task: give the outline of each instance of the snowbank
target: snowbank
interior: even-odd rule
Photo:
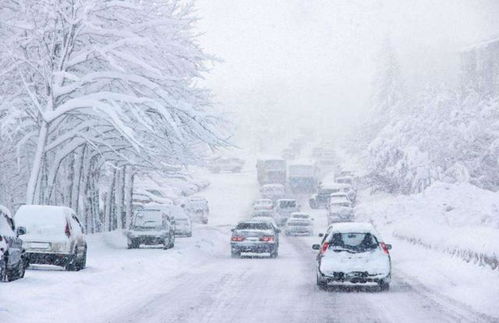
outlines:
[[[481,266],[486,266],[496,270],[499,268],[499,192],[493,192],[481,189],[469,184],[458,184],[436,183],[422,193],[406,196],[397,196],[377,194],[372,195],[362,192],[361,202],[356,209],[357,217],[364,220],[369,220],[389,231],[394,237],[426,248],[444,252]]]

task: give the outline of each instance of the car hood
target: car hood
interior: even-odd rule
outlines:
[[[331,275],[335,272],[342,272],[346,273],[359,271],[364,272],[366,271],[371,274],[382,274],[387,275],[390,271],[390,264],[389,257],[378,248],[371,251],[355,253],[351,253],[346,251],[337,252],[332,249],[328,249],[325,255],[322,257],[320,267],[321,272],[327,275]]]

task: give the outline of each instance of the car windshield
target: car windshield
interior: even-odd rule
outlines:
[[[271,228],[269,224],[267,223],[261,222],[257,223],[251,222],[242,222],[244,223],[239,223],[236,228],[238,230],[270,230]]]
[[[134,218],[133,225],[131,225],[135,228],[141,228],[156,229],[164,227],[164,220],[163,213],[159,210],[149,210],[138,210]]]
[[[359,252],[363,252],[375,249],[378,247],[378,242],[376,238],[373,234],[369,233],[364,233],[350,232],[348,233],[333,233],[329,242],[330,248],[339,250],[343,249],[347,249],[350,251]]]

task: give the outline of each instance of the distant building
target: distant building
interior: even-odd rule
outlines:
[[[488,40],[477,43],[464,49],[460,52],[461,64],[461,84],[463,88],[472,88],[484,95],[499,96],[499,36],[497,36]]]

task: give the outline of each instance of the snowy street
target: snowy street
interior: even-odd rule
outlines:
[[[490,322],[498,319],[481,313],[423,284],[423,278],[424,273],[403,264],[411,260],[411,246],[395,241],[390,241],[394,246],[392,256],[394,272],[390,291],[384,292],[364,288],[360,289],[331,288],[326,291],[319,290],[315,283],[315,251],[311,249],[311,244],[319,241],[318,237],[282,237],[279,257],[275,260],[264,257],[231,259],[229,245],[230,229],[237,221],[247,217],[250,201],[258,194],[254,171],[240,174],[226,174],[210,175],[212,184],[204,193],[212,205],[212,224],[195,227],[192,238],[178,238],[175,249],[167,250],[151,248],[127,251],[125,238],[118,232],[89,236],[89,255],[88,268],[76,273],[40,266],[28,271],[24,279],[2,286],[0,297],[0,316],[10,322],[61,322],[70,316],[73,322],[311,322]],[[313,210],[316,234],[326,227],[325,210]],[[497,293],[489,302],[497,304]],[[425,257],[426,253],[422,252],[412,257]]]

